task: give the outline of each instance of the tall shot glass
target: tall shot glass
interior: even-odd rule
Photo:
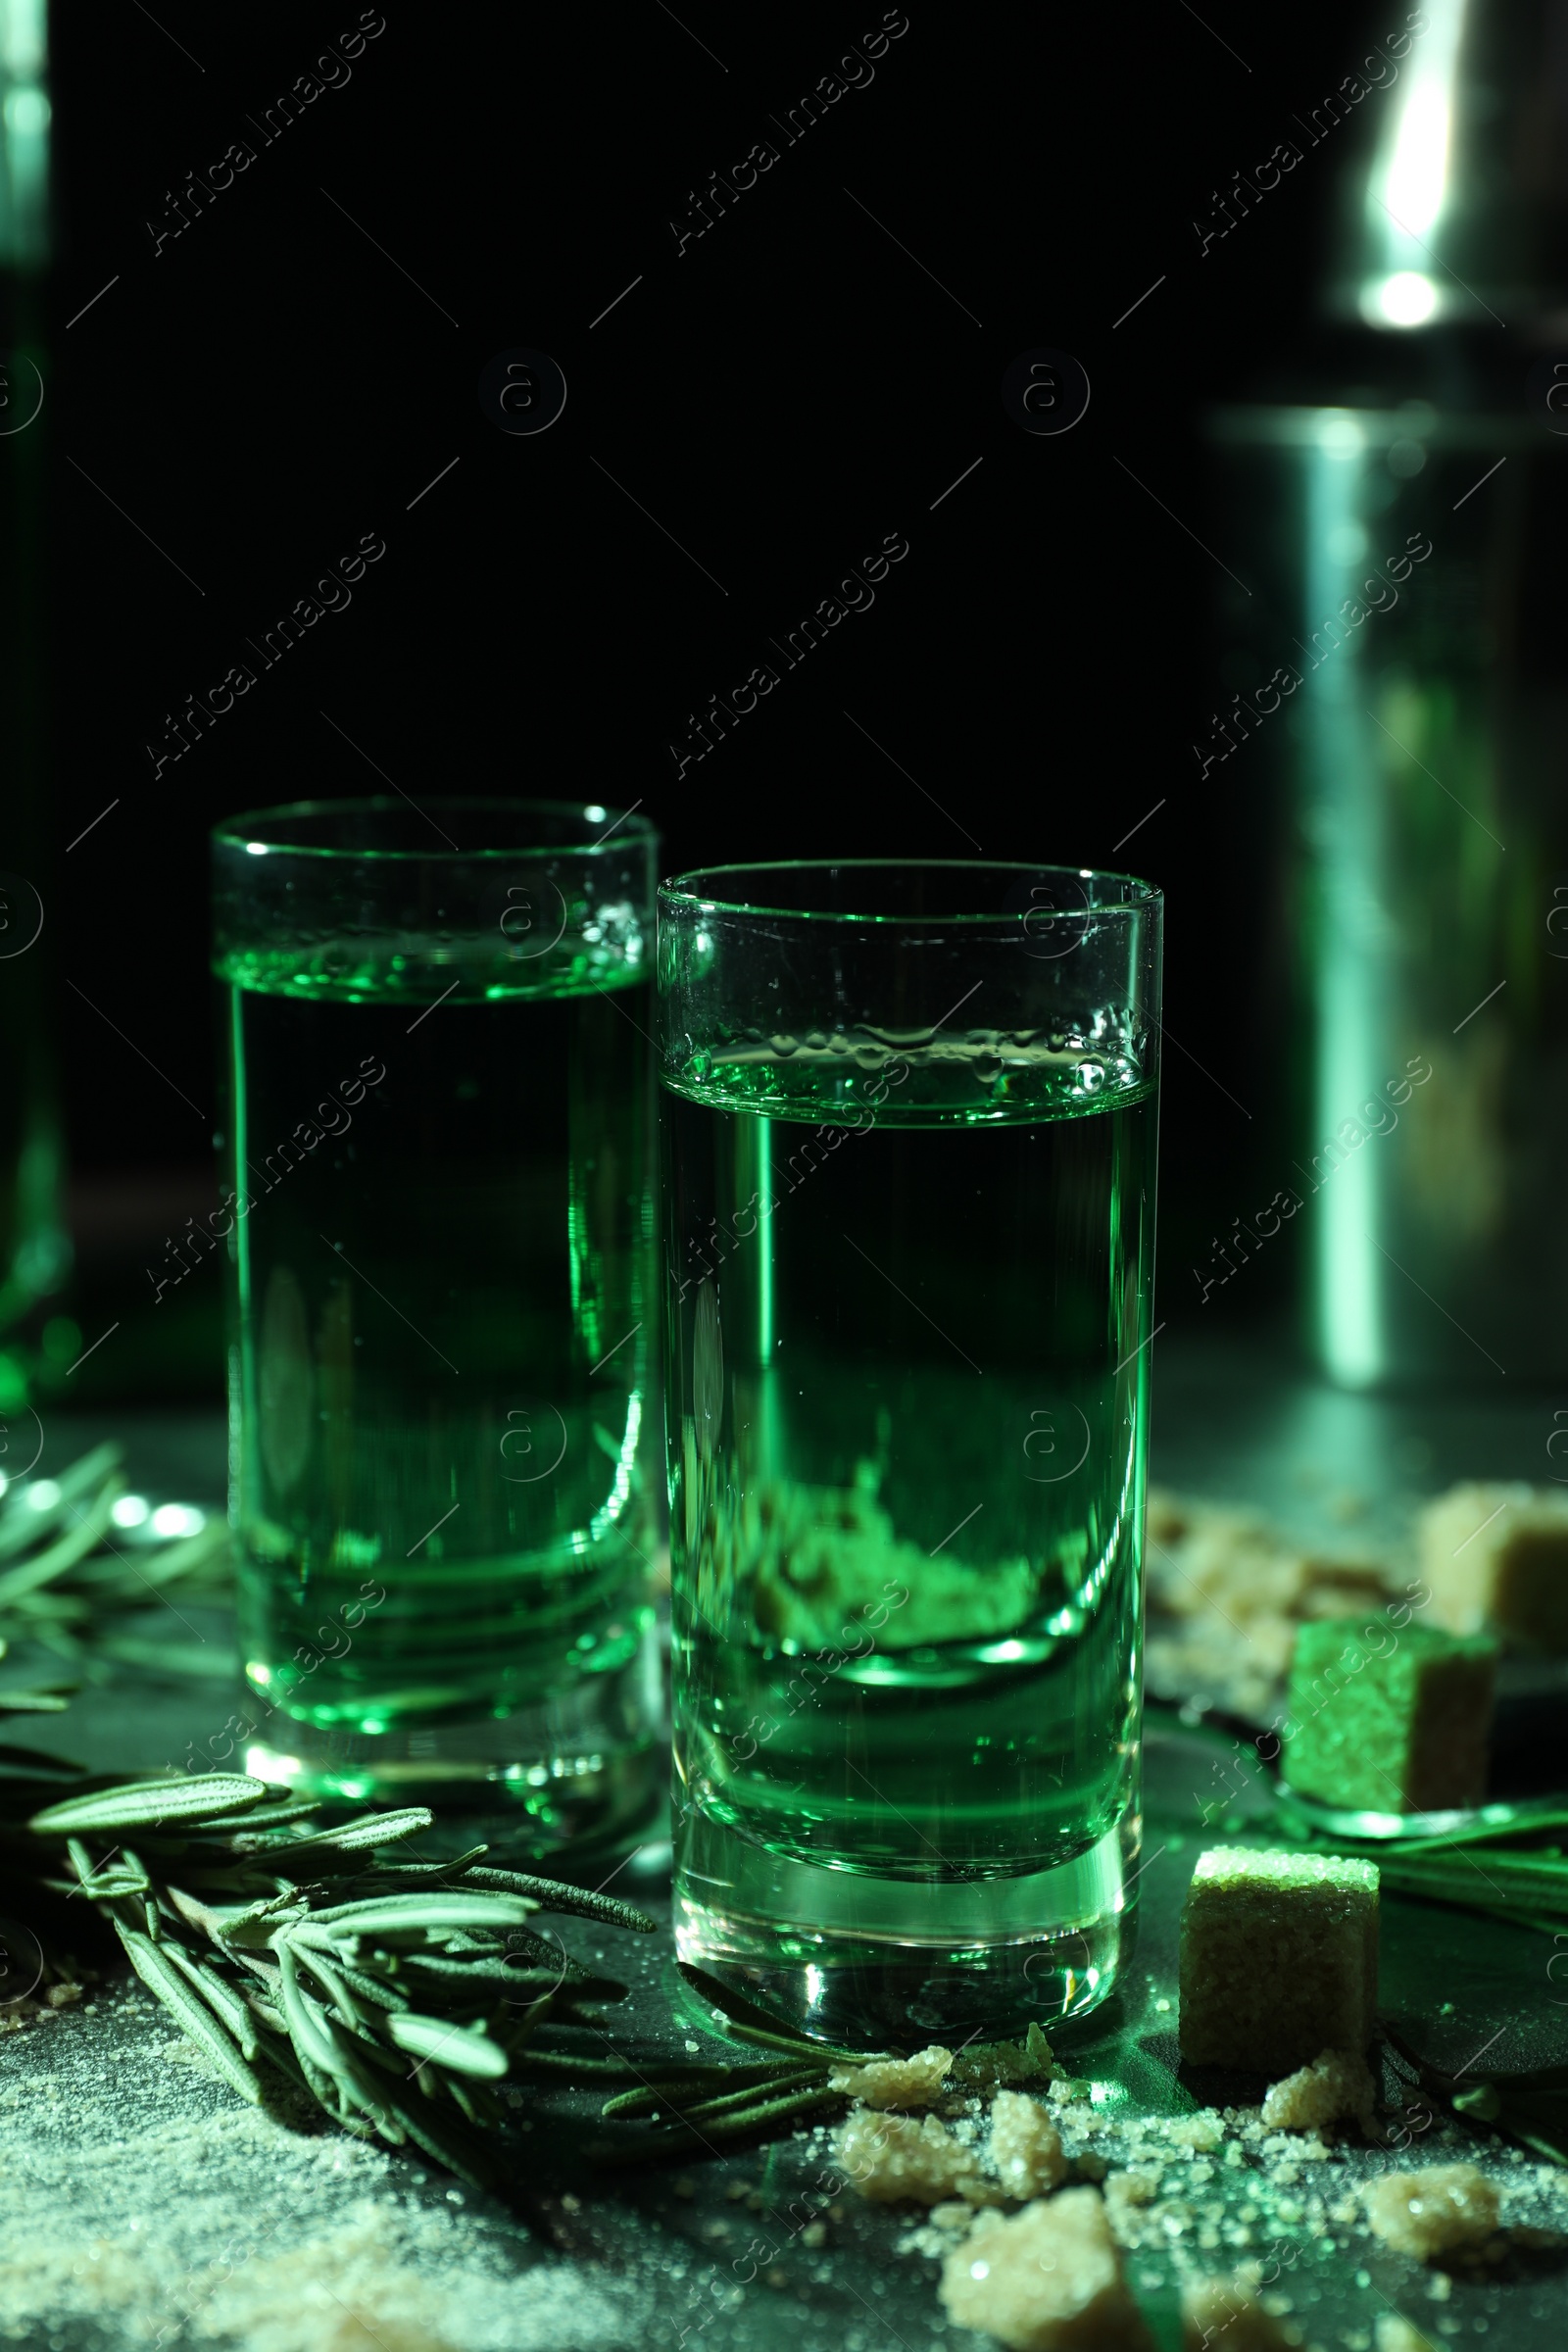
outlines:
[[[401,800],[303,804],[229,819],[214,833],[215,951],[226,1066],[222,1233],[229,1279],[230,1511],[237,1550],[250,1768],[328,1792],[486,1798],[534,1848],[632,1837],[658,1807],[665,1768],[648,1572],[659,1540],[655,1458],[652,958],[656,834],[645,820],[594,806],[462,800],[441,803],[437,824]]]
[[[850,861],[706,868],[661,887],[658,958],[674,1643],[676,1933],[681,1955],[813,2033],[869,2046],[1078,2014],[1105,1998],[1126,1956],[1140,1829],[1141,1591],[1155,1176],[1161,898],[1122,876],[1015,864]]]

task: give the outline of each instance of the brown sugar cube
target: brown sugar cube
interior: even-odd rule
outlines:
[[[1281,2076],[1313,2061],[1323,2050],[1364,2051],[1372,2034],[1376,2002],[1379,1873],[1375,1865],[1360,1860],[1265,1850],[1213,1848],[1199,1857],[1181,1919],[1179,2026],[1182,2054],[1189,2063]]]
[[[1462,1635],[1490,1628],[1518,1643],[1556,1654],[1568,1654],[1568,1494],[1521,1484],[1472,1484],[1457,1486],[1422,1511],[1419,1528],[1423,1579],[1432,1592],[1433,1621]]]
[[[1343,1810],[1402,1814],[1475,1807],[1485,1801],[1497,1643],[1487,1634],[1462,1635],[1414,1622],[1396,1631],[1382,1619],[1366,1625],[1354,1619],[1323,1619],[1298,1629],[1290,1679],[1284,1772],[1292,1789]]]

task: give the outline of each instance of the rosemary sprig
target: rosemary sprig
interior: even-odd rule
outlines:
[[[656,1923],[630,1904],[528,1875],[481,1867],[482,1847],[452,1865],[398,1865],[382,1855],[432,1822],[422,1808],[354,1820],[337,1829],[300,1828],[315,1809],[241,1774],[216,1774],[91,1789],[34,1812],[16,1855],[44,1887],[84,1895],[111,1924],[141,1981],[242,2097],[258,2104],[280,2078],[307,2091],[342,2129],[398,2145],[413,2143],[476,2186],[500,2185],[503,2158],[486,2132],[506,2119],[495,2085],[514,2072],[531,2074],[544,2054],[531,2046],[540,2028],[573,2016],[581,1999],[619,2000],[626,1987],[586,1968],[527,1926],[541,1909],[647,1933]],[[594,2072],[564,2052],[568,2081]]]
[[[216,1773],[82,1789],[33,1812],[24,1833],[0,1829],[0,1862],[58,1894],[83,1894],[114,1930],[139,1979],[240,2096],[257,2104],[281,2081],[308,2094],[340,2128],[395,2145],[413,2144],[477,2186],[500,2187],[506,2171],[501,2082],[528,2082],[535,2092],[626,2086],[603,2108],[612,2121],[670,2118],[668,2124],[593,2152],[612,2163],[701,2153],[782,2126],[845,2095],[828,2087],[829,2068],[857,2058],[805,2040],[696,1970],[684,1973],[723,2016],[725,2031],[784,2055],[752,2061],[672,2065],[666,2054],[642,2058],[610,2045],[597,2006],[625,1998],[625,1985],[587,1967],[528,1924],[542,1910],[643,1933],[657,1924],[623,1900],[488,1864],[481,1844],[447,1864],[391,1859],[433,1817],[420,1807],[318,1827],[315,1805],[241,1774]],[[539,2040],[541,2031],[591,2027],[604,2054]]]
[[[110,1442],[94,1448],[52,1480],[23,1479],[0,1489],[0,1650],[19,1642],[35,1642],[74,1664],[92,1652],[139,1658],[147,1646],[131,1633],[109,1632],[101,1622],[107,1615],[145,1610],[163,1599],[167,1589],[178,1585],[183,1593],[219,1592],[227,1583],[227,1528],[216,1515],[195,1534],[128,1553],[125,1537],[115,1532],[114,1507],[124,1490],[122,1447]]]

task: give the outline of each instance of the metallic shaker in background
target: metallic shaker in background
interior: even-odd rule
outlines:
[[[1546,255],[1560,218],[1561,147],[1545,138],[1562,81],[1528,65],[1543,11],[1440,1],[1342,181],[1347,226],[1328,285],[1325,324],[1286,396],[1213,417],[1227,555],[1246,585],[1228,589],[1220,663],[1226,691],[1198,760],[1243,754],[1282,813],[1280,914],[1291,938],[1275,1072],[1282,1183],[1299,1196],[1309,1247],[1299,1254],[1314,1356],[1342,1384],[1550,1378],[1568,1368],[1568,1228],[1556,1210],[1568,1150],[1568,664],[1559,571],[1568,529],[1568,328],[1548,313]]]

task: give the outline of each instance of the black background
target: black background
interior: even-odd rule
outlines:
[[[356,9],[161,6],[55,12],[56,245],[50,335],[52,945],[79,1228],[135,1254],[207,1200],[215,1056],[206,974],[206,829],[221,814],[283,800],[401,789],[424,806],[472,790],[641,802],[665,834],[665,865],[802,854],[986,855],[1131,868],[1168,891],[1167,1004],[1172,1030],[1250,1102],[1269,1090],[1271,983],[1280,956],[1274,808],[1244,754],[1200,784],[1191,747],[1225,697],[1214,607],[1225,584],[1200,422],[1207,405],[1291,367],[1307,340],[1339,157],[1314,151],[1237,233],[1201,253],[1193,223],[1404,15],[1147,6],[1130,19],[1093,11],[910,12],[863,85],[788,146],[778,121],[883,23],[880,9],[753,12],[415,10],[387,0],[383,31],[268,145],[264,112],[361,22]],[[1243,1199],[1256,1126],[1181,1053],[1164,1069],[1161,1312],[1191,1313],[1184,1267],[1217,1185]],[[728,691],[889,532],[910,546],[876,593],[702,761],[675,773],[693,713]],[[1093,385],[1084,420],[1056,438],[1021,432],[1000,398],[1007,363],[1038,345],[1074,354]],[[480,411],[480,370],[515,345],[551,353],[569,386],[565,412],[546,434],[505,435]],[[268,671],[248,649],[368,532],[387,543],[352,597]],[[764,138],[780,160],[679,255],[669,222],[699,227],[691,198]],[[175,761],[166,720],[244,660],[258,684]],[[257,159],[178,233],[171,199],[240,138]]]

